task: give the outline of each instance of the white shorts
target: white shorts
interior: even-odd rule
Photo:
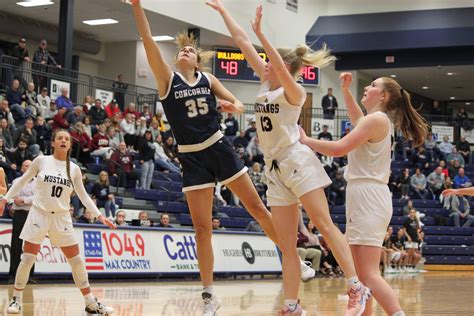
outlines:
[[[401,253],[399,252],[393,252],[389,254],[389,260],[388,260],[389,262],[396,261],[400,260],[401,256]]]
[[[25,241],[36,244],[41,244],[47,235],[48,235],[52,245],[60,247],[64,247],[78,244],[74,233],[72,220],[69,212],[61,212],[53,214],[51,213],[43,212],[32,207],[28,215],[27,219],[20,235],[20,238]]]
[[[417,243],[419,242],[408,242],[408,241],[404,243],[405,249],[418,249],[419,244]]]
[[[357,180],[348,183],[346,193],[346,237],[350,245],[361,245],[381,247],[389,224],[393,213],[392,201],[388,185],[373,181]]]
[[[300,197],[307,193],[317,189],[326,187],[332,183],[331,179],[329,178],[316,155],[309,147],[298,142],[278,154],[282,157],[275,157],[278,167],[272,168],[272,159],[265,159],[265,175],[267,179],[267,200],[269,206],[286,206],[298,203]]]

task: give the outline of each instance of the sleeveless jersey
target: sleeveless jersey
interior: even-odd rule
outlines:
[[[348,154],[348,165],[345,171],[344,178],[349,182],[361,179],[373,180],[387,185],[390,176],[391,156],[391,128],[392,128],[390,120],[386,114],[382,112],[376,112],[369,115],[383,115],[386,119],[389,128],[387,134],[384,139],[376,143],[366,142]]]
[[[219,116],[217,110],[216,98],[211,90],[211,82],[207,74],[200,72],[196,72],[196,79],[195,83],[191,84],[178,72],[173,72],[171,78],[167,93],[160,98],[167,118],[177,142],[180,145],[188,145],[201,143],[220,130]]]
[[[263,153],[266,159],[270,159],[276,155],[280,149],[285,148],[298,142],[300,135],[297,123],[301,112],[301,106],[296,106],[292,105],[285,99],[283,86],[270,92],[270,84],[268,80],[262,83],[255,105],[255,112],[257,129],[261,147]]]

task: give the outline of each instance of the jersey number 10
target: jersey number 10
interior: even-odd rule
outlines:
[[[55,197],[60,198],[63,191],[63,188],[59,186],[53,186],[52,189],[51,197]]]

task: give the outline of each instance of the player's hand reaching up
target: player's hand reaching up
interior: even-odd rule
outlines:
[[[226,100],[221,100],[223,99],[219,100],[218,105],[222,111],[223,112],[229,113],[233,113],[237,111],[235,104]]]
[[[260,6],[257,6],[256,11],[255,18],[251,23],[253,31],[257,34],[261,33],[261,21],[263,13],[263,9],[262,5],[258,5]]]
[[[220,13],[225,9],[223,4],[221,0],[213,0],[209,1],[206,1],[206,5],[207,5],[214,9],[218,12]]]
[[[341,88],[345,89],[349,89],[349,88],[352,83],[352,74],[350,73],[344,72],[340,74]]]
[[[101,214],[98,218],[99,221],[101,222],[105,225],[112,229],[117,229],[117,226],[111,221],[107,218],[102,215]]]

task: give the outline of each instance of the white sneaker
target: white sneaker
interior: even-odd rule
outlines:
[[[217,297],[206,292],[202,292],[202,298],[204,303],[203,310],[203,316],[213,316],[217,315],[217,311],[220,307],[220,303],[217,299]]]
[[[7,313],[10,314],[20,314],[22,310],[22,306],[20,302],[18,302],[15,296],[14,296],[8,306]]]
[[[85,309],[86,312],[91,315],[109,315],[113,314],[114,310],[112,307],[109,307],[97,301],[97,297],[95,303],[87,305]]]
[[[300,261],[301,265],[301,278],[303,282],[306,282],[310,280],[315,277],[316,273],[316,271],[312,268],[311,267],[311,263],[309,262]]]

